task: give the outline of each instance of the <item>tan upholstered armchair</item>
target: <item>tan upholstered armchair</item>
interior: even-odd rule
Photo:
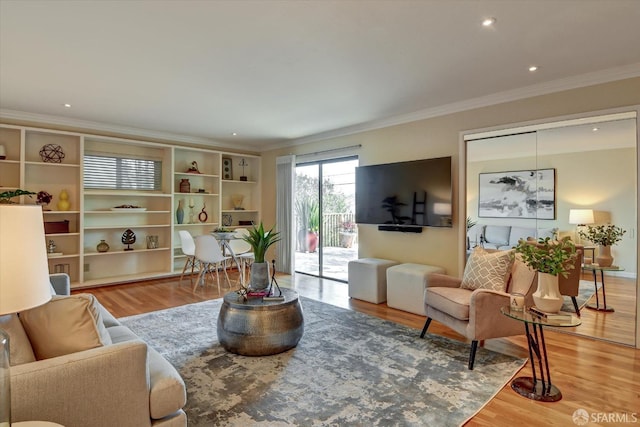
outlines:
[[[573,260],[573,268],[568,271],[567,277],[559,276],[559,282],[558,280],[560,294],[563,295],[570,296],[576,313],[580,317],[580,309],[578,306],[576,298],[579,292],[579,286],[581,274],[584,249],[584,246],[580,245],[576,245],[576,255]]]
[[[461,289],[462,279],[440,274],[432,274],[424,293],[424,305],[427,318],[420,337],[423,338],[432,320],[438,321],[471,340],[471,345],[468,368],[473,369],[478,342],[482,340],[524,334],[524,329],[522,323],[502,315],[499,309],[503,306],[509,306],[509,293],[521,293],[525,295],[525,305],[532,306],[532,295],[536,288],[537,273],[518,260],[514,260],[505,292],[488,289]]]

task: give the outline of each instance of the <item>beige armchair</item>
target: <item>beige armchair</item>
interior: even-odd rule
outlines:
[[[432,274],[424,293],[424,305],[427,318],[420,337],[423,339],[432,320],[438,321],[471,340],[471,345],[468,368],[473,369],[478,342],[482,340],[524,334],[524,328],[522,323],[507,317],[501,314],[500,307],[510,305],[509,294],[515,292],[525,294],[525,304],[529,306],[533,305],[532,295],[536,288],[537,273],[529,268],[522,262],[516,259],[513,264],[507,286],[506,291],[502,292],[488,289],[477,289],[473,290],[461,288],[462,279],[440,274]]]
[[[576,255],[573,260],[573,269],[569,270],[566,278],[560,275],[558,281],[560,294],[563,295],[570,296],[577,316],[580,317],[580,309],[578,306],[576,298],[579,292],[579,286],[581,274],[584,249],[583,245],[576,245]]]

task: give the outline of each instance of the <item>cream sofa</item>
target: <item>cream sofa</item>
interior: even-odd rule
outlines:
[[[157,352],[120,323],[106,310],[98,304],[100,318],[108,333],[111,343],[87,350],[17,365],[11,367],[12,421],[44,420],[58,423],[67,427],[139,427],[146,426],[183,427],[187,425],[186,415],[182,409],[186,402],[185,384],[175,368]],[[69,295],[68,275],[53,275],[52,282],[57,294]],[[13,348],[19,342],[12,337],[11,355],[28,349]],[[17,321],[24,323],[24,318]]]
[[[506,225],[491,225],[477,224],[468,230],[467,234],[469,243],[469,249],[481,244],[487,249],[508,250],[518,245],[520,239],[526,240],[531,237],[538,238],[544,238],[548,237],[553,239],[558,229],[556,228],[545,228],[525,227]]]

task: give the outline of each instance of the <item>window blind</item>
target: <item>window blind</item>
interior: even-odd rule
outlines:
[[[90,155],[88,154],[84,156],[84,187],[91,189],[108,189],[162,191],[162,162],[158,160],[137,159],[113,156],[97,155]]]

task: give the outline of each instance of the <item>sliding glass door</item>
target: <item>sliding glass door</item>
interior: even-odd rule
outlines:
[[[347,158],[298,164],[296,168],[295,225],[296,241],[295,268],[296,272],[343,281],[347,282],[347,270],[348,260],[357,259],[357,228],[355,224],[355,169],[358,164],[357,158]]]

